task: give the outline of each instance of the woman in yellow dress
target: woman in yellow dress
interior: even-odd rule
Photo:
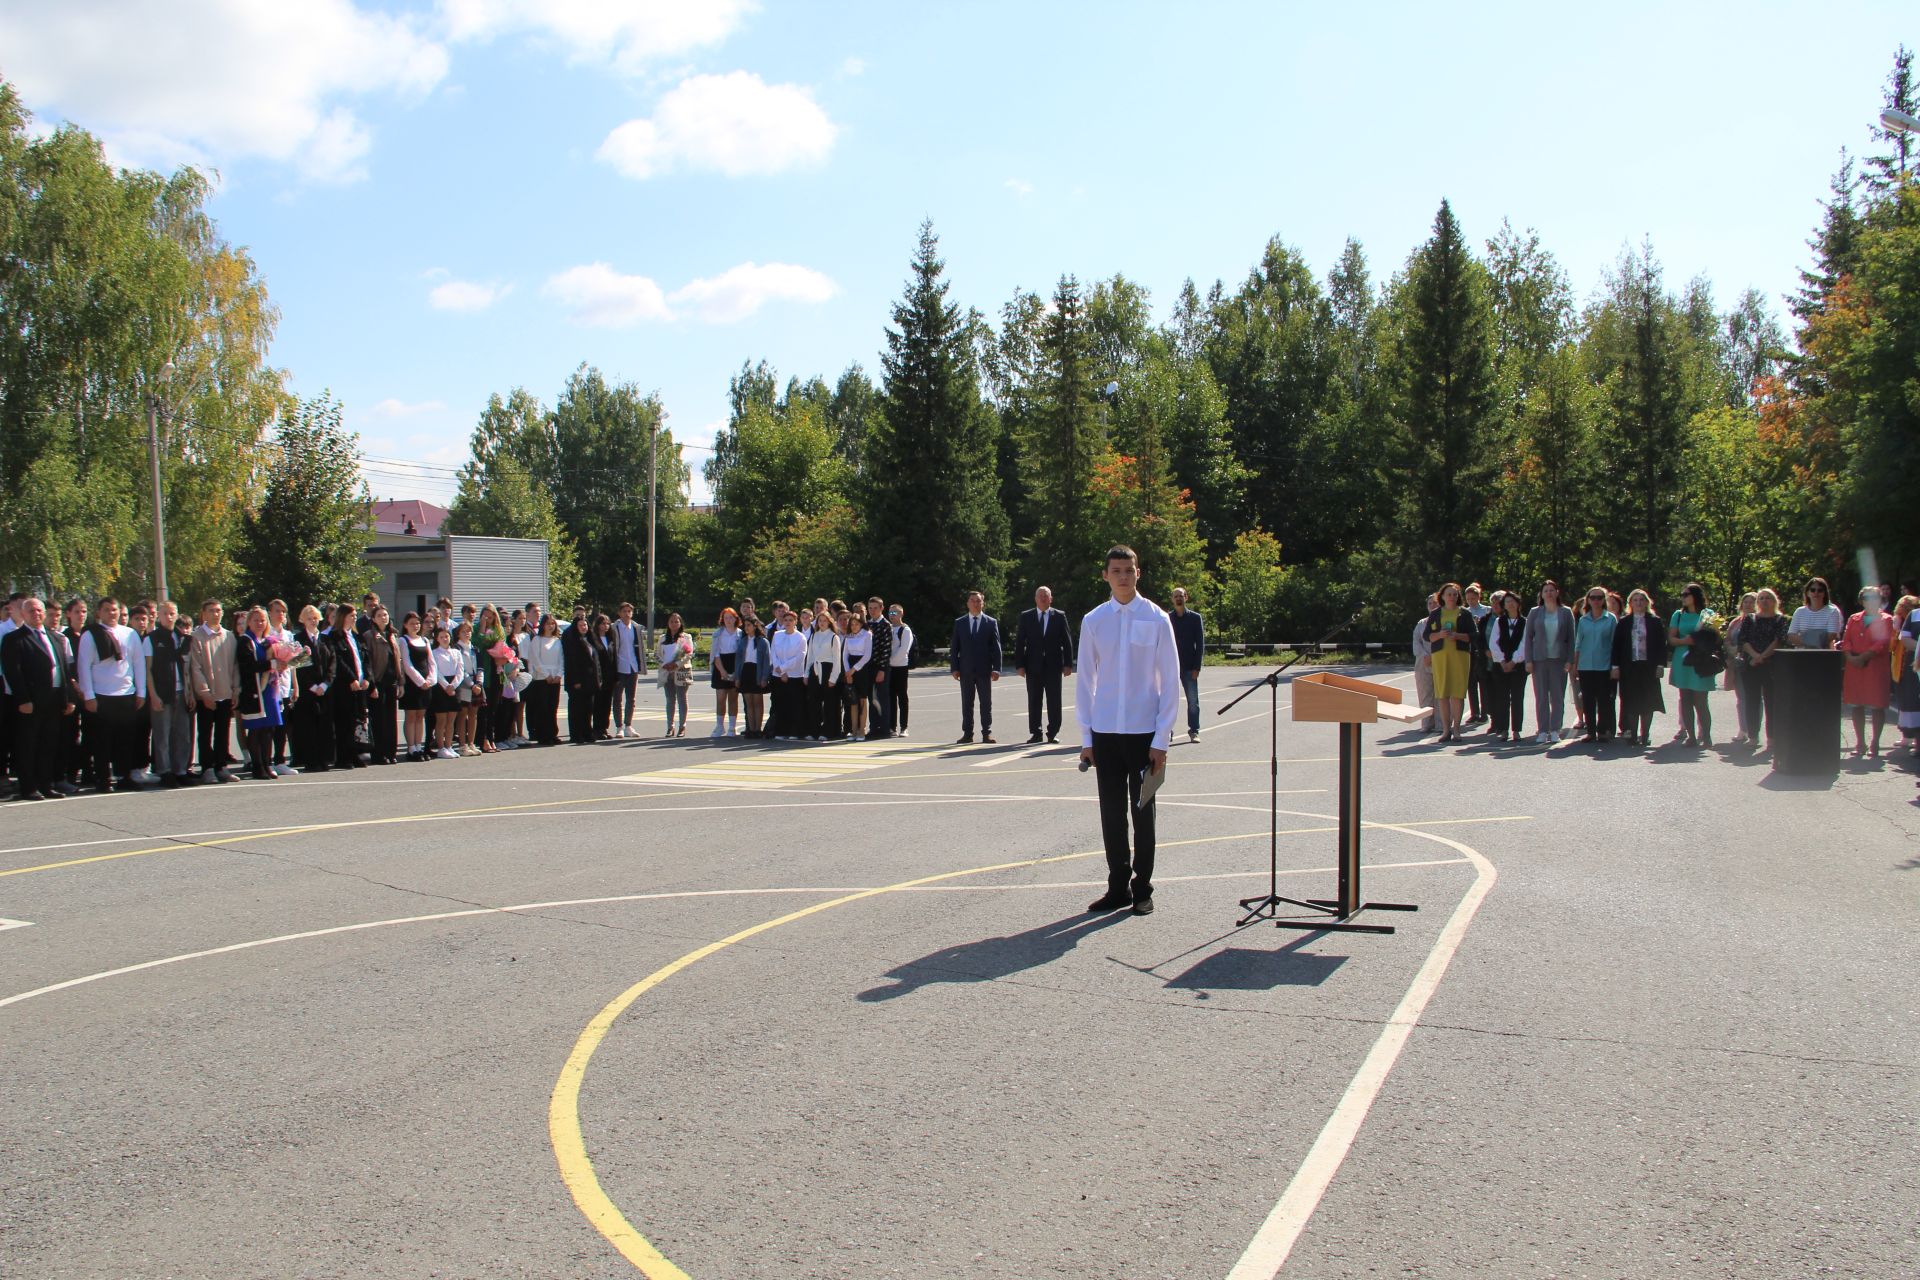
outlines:
[[[1428,616],[1425,635],[1431,647],[1431,665],[1435,704],[1435,718],[1442,729],[1440,742],[1457,741],[1471,668],[1471,654],[1475,633],[1472,615],[1462,608],[1462,588],[1456,583],[1448,582],[1439,591],[1440,606]]]

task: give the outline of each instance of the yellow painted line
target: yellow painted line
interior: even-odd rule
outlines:
[[[633,800],[633,793],[568,800],[552,800],[511,805],[482,807],[380,818],[333,822],[267,830],[255,834],[231,836],[213,840],[172,843],[0,871],[1,878],[150,855],[221,847],[331,830],[410,823],[529,810]],[[661,794],[698,794],[694,790]]]
[[[961,878],[1105,855],[1103,850],[1090,850],[945,872],[845,894],[748,927],[688,953],[647,975],[606,1004],[584,1028],[564,1063],[549,1100],[549,1132],[560,1176],[583,1215],[623,1256],[651,1280],[692,1280],[637,1230],[603,1189],[587,1151],[579,1110],[581,1088],[591,1059],[616,1021],[642,996],[698,962],[748,939],[802,919],[858,901]],[[1257,832],[1162,842],[1162,848],[1261,838],[1271,833]]]

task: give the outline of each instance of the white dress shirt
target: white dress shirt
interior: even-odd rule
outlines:
[[[843,659],[847,671],[852,674],[863,669],[871,658],[872,638],[870,633],[862,631],[843,637],[842,647]]]
[[[892,628],[892,641],[889,658],[889,666],[893,668],[906,668],[909,664],[914,638],[911,627],[905,624]]]
[[[1174,725],[1182,688],[1174,634],[1168,614],[1144,596],[1137,596],[1124,607],[1111,598],[1088,614],[1082,624],[1076,668],[1075,713],[1081,725],[1082,747],[1092,747],[1093,733],[1152,734],[1152,749],[1166,750]]]
[[[120,646],[121,656],[117,659],[98,651],[94,632],[90,629],[82,633],[75,665],[78,685],[83,699],[92,700],[101,697],[135,696],[144,699],[146,695],[145,664],[135,656],[144,654],[140,638],[130,627],[116,626],[110,629]]]
[[[617,673],[623,675],[636,675],[641,672],[640,647],[644,637],[637,625],[623,620],[616,620],[613,624],[613,633],[616,643]]]
[[[816,630],[808,635],[807,656],[807,665],[810,670],[821,667],[831,667],[831,672],[822,679],[830,683],[838,680],[842,670],[842,641],[840,636],[829,628]]]
[[[432,653],[436,685],[449,693],[456,693],[464,674],[464,664],[460,652],[451,648],[435,648]]]
[[[773,675],[799,679],[805,678],[808,645],[807,638],[798,632],[788,632],[783,630],[775,635],[771,642]]]

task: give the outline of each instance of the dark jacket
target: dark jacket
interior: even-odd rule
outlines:
[[[1481,644],[1476,621],[1463,606],[1459,610],[1453,629],[1444,628],[1441,620],[1442,610],[1436,609],[1429,613],[1426,625],[1426,636],[1434,653],[1440,653],[1450,645],[1457,647],[1464,640],[1466,652],[1471,653]]]
[[[164,706],[172,706],[187,698],[190,690],[188,672],[190,657],[189,632],[156,629],[149,638],[153,651],[148,682],[149,695],[158,698]]]
[[[262,683],[273,679],[271,640],[258,640],[249,632],[237,633],[236,656],[237,674],[235,709],[239,714],[256,716],[262,713]]]
[[[892,640],[892,629],[884,616],[879,619],[868,619],[865,625],[868,633],[872,638],[872,656],[870,664],[878,675],[884,676],[890,664]]]
[[[380,692],[382,701],[391,702],[395,696],[400,678],[396,663],[391,632],[382,632],[369,627],[359,633],[363,661],[371,690]]]
[[[594,690],[599,685],[599,664],[585,625],[570,626],[561,634],[564,684],[572,690]]]
[[[59,663],[57,677],[54,659],[41,646],[32,630],[23,626],[8,634],[0,648],[0,660],[12,701],[17,705],[31,704],[38,710],[57,710],[67,705],[77,705],[78,698],[72,648],[64,633],[50,628],[45,632]]]
[[[1029,609],[1021,614],[1017,627],[1014,666],[1025,671],[1029,677],[1048,676],[1061,673],[1073,664],[1075,649],[1068,615],[1058,609],[1050,610],[1044,636],[1041,631],[1039,609]]]
[[[1203,615],[1189,607],[1183,612],[1168,610],[1175,638],[1178,663],[1183,679],[1188,673],[1200,671],[1204,663],[1205,631]]]
[[[588,640],[595,657],[599,686],[603,688],[616,684],[618,680],[618,654],[614,644],[616,637],[612,632],[605,637],[589,635]]]
[[[335,651],[331,645],[323,644],[317,635],[302,628],[295,628],[291,633],[294,642],[308,649],[311,656],[309,664],[298,668],[294,672],[296,691],[300,699],[325,697],[314,692],[315,685],[332,685],[335,666]]]
[[[344,631],[337,626],[320,638],[323,646],[331,651],[333,674],[333,681],[343,689],[349,687],[356,678],[367,679],[366,649],[361,637]],[[356,670],[355,651],[359,656],[359,664]]]
[[[971,614],[962,614],[954,623],[950,651],[950,671],[959,674],[984,675],[1000,670],[1004,657],[996,618],[982,611],[976,628]]]
[[[1646,617],[1647,629],[1647,660],[1656,666],[1665,666],[1668,660],[1668,647],[1666,622],[1650,613]],[[1618,619],[1612,645],[1611,666],[1625,669],[1632,661],[1632,614]]]

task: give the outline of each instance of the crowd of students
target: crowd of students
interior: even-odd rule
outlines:
[[[57,799],[90,788],[99,792],[231,782],[239,766],[255,779],[484,754],[559,743],[562,700],[570,742],[632,738],[642,679],[660,684],[668,714],[663,736],[684,738],[691,687],[707,685],[715,699],[714,737],[809,739],[881,738],[907,734],[913,635],[898,605],[820,600],[797,611],[775,601],[770,622],[758,617],[751,599],[720,612],[702,666],[679,614],[672,614],[652,650],[628,603],[611,616],[576,607],[567,626],[533,602],[507,614],[493,605],[454,607],[450,600],[396,619],[372,592],[358,605],[304,606],[295,617],[281,599],[247,608],[229,622],[219,600],[204,601],[195,620],[171,602],[70,601],[56,618],[41,599],[20,592],[9,600],[0,627],[0,770],[21,800]]]
[[[1651,745],[1653,717],[1667,711],[1665,689],[1675,694],[1679,724],[1672,743],[1711,748],[1714,727],[1707,694],[1723,686],[1735,692],[1738,721],[1732,744],[1757,752],[1770,752],[1776,732],[1774,658],[1782,648],[1831,648],[1844,654],[1842,700],[1853,725],[1853,756],[1878,758],[1889,709],[1910,755],[1920,755],[1920,599],[1910,587],[1896,597],[1890,586],[1863,588],[1851,616],[1832,603],[1829,583],[1816,576],[1805,585],[1802,603],[1788,617],[1771,587],[1744,594],[1730,619],[1716,613],[1698,582],[1684,586],[1676,609],[1662,619],[1644,588],[1621,593],[1594,585],[1573,608],[1563,601],[1558,583],[1545,581],[1530,601],[1516,592],[1497,590],[1483,604],[1480,584],[1448,583],[1427,599],[1428,612],[1413,628],[1417,690],[1443,743],[1460,741],[1463,728],[1482,723],[1498,741],[1523,741],[1527,687],[1531,682],[1535,744],[1548,744],[1577,735],[1585,742]],[[1566,725],[1568,690],[1573,690],[1572,725]]]

